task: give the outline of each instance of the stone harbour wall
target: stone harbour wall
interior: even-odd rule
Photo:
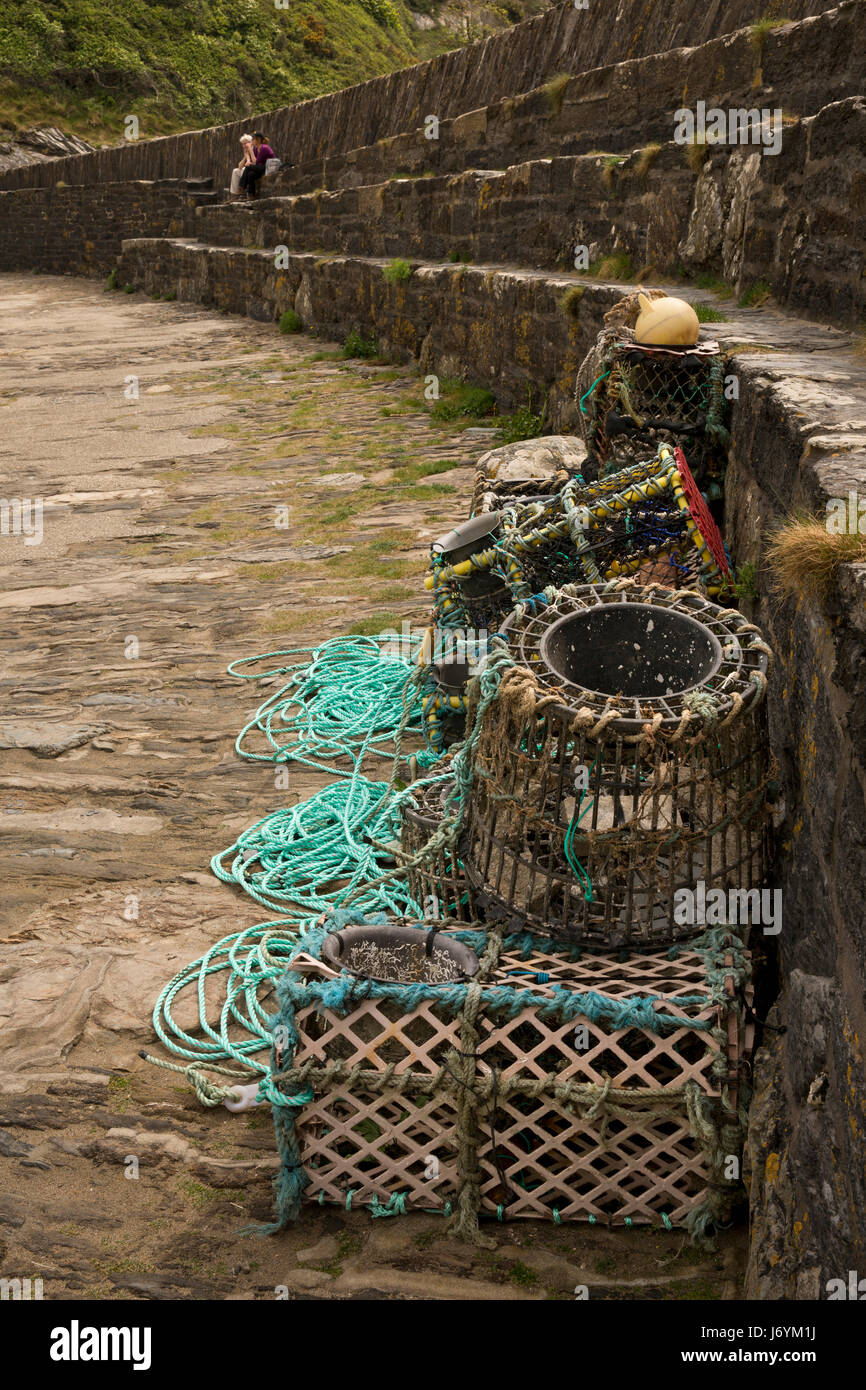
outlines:
[[[572,270],[575,248],[584,245],[590,264],[614,255],[628,257],[627,273],[649,268],[657,274],[712,272],[739,292],[761,282],[781,304],[835,322],[857,323],[866,316],[866,100],[860,96],[829,105],[815,116],[786,126],[779,155],[763,155],[750,146],[714,150],[701,172],[689,166],[688,148],[672,142],[615,163],[604,157],[564,157],[520,163],[503,172],[474,170],[447,178],[398,179],[377,185],[287,198],[262,198],[254,207],[230,203],[202,208],[196,219],[198,238],[212,244],[270,247],[285,245],[292,250],[439,260],[461,255],[473,261]]]
[[[866,564],[847,565],[825,604],[774,596],[762,551],[767,529],[798,507],[821,515],[829,497],[866,496],[866,364],[861,362],[841,385],[831,363],[793,354],[780,362],[769,356],[744,358],[740,365],[748,384],[737,409],[728,485],[727,529],[740,563],[755,562],[760,599],[755,614],[777,656],[769,697],[770,726],[788,810],[779,838],[778,878],[783,890],[783,926],[776,943],[781,988],[754,1064],[755,1092],[750,1118],[746,1177],[750,1190],[752,1235],[746,1295],[766,1299],[825,1299],[828,1280],[866,1269],[866,941],[866,581]]]
[[[123,239],[144,232],[153,235],[191,235],[195,227],[195,208],[217,196],[209,189],[209,181],[164,180],[90,186],[64,186],[0,192],[0,270],[35,270],[53,274],[108,275],[115,265]]]
[[[821,0],[709,0],[708,4],[687,0],[660,6],[656,0],[619,0],[601,15],[592,3],[583,11],[569,1],[499,34],[399,71],[329,95],[205,130],[127,144],[45,165],[9,171],[0,181],[5,188],[46,187],[60,178],[69,183],[115,182],[146,178],[211,176],[236,162],[239,134],[251,128],[266,128],[275,149],[294,164],[358,148],[418,127],[431,112],[442,120],[479,109],[496,100],[532,90],[560,74],[577,73],[677,48],[697,46],[716,36],[744,28],[776,8],[783,22],[818,15],[835,7]]]

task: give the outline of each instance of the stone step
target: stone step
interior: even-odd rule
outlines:
[[[425,116],[436,111],[436,102],[418,111],[420,122],[416,127],[355,148],[305,160],[293,154],[291,136],[281,150],[285,160],[295,159],[294,167],[283,167],[274,178],[275,190],[296,193],[380,183],[394,176],[426,177],[477,168],[503,168],[541,157],[599,152],[618,155],[651,142],[668,142],[675,132],[675,112],[703,100],[705,107],[781,109],[786,117],[814,114],[826,104],[866,92],[866,3],[854,0],[831,11],[796,23],[781,21],[758,42],[751,26],[691,48],[680,48],[556,78],[536,88],[438,122],[435,139]]]
[[[636,151],[623,159],[584,155],[529,161],[503,171],[475,169],[454,176],[397,180],[353,189],[200,207],[195,216],[197,235],[209,244],[380,257],[515,263],[533,269],[592,269],[611,261],[607,272],[623,278],[643,272],[672,275],[714,274],[739,294],[758,286],[788,308],[837,322],[858,323],[866,313],[866,222],[860,212],[859,191],[866,183],[866,98],[856,97],[827,106],[817,115],[782,127],[779,155],[761,154],[750,146],[709,147],[702,165],[692,147],[670,142]]]
[[[101,183],[147,177],[223,176],[237,160],[239,135],[249,129],[265,129],[277,153],[299,166],[298,178],[327,186],[340,176],[349,182],[375,181],[410,161],[443,172],[554,153],[579,153],[610,146],[612,130],[615,153],[649,140],[669,138],[672,113],[686,100],[746,100],[762,95],[800,115],[813,112],[823,103],[862,91],[863,0],[848,0],[833,9],[825,0],[787,0],[788,21],[769,33],[761,23],[765,0],[722,0],[697,12],[690,0],[674,0],[664,7],[641,0],[618,0],[615,12],[598,17],[568,1],[495,37],[344,90],[224,126],[120,145],[51,164],[8,171],[0,180],[3,188],[50,187],[59,177],[68,183]],[[417,124],[431,115],[438,119],[440,152],[419,155]],[[390,164],[373,171],[363,167],[378,143],[388,146]],[[576,87],[563,82],[563,74],[583,74],[588,81]],[[336,157],[323,179],[317,171]],[[489,151],[479,158],[474,141]]]

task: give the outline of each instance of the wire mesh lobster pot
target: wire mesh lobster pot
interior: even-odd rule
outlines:
[[[474,900],[462,864],[452,847],[443,847],[417,865],[409,868],[407,874],[410,896],[425,916],[442,917],[467,923],[476,920]],[[420,787],[415,794],[415,806],[404,803],[402,813],[401,850],[408,856],[417,855],[441,827],[445,811],[445,804],[455,785],[453,779]]]
[[[587,442],[603,476],[647,457],[662,442],[684,447],[696,479],[712,501],[721,497],[730,436],[725,426],[724,365],[717,342],[706,342],[690,349],[647,347],[624,339],[615,341],[604,360],[604,370],[583,408],[588,416]]]
[[[481,963],[473,978],[425,990],[349,976],[317,946],[300,951],[279,987],[281,1020],[296,1039],[292,1056],[280,1059],[273,1081],[288,1097],[307,1096],[301,1107],[273,1107],[278,1133],[294,1130],[295,1144],[280,1145],[306,1173],[305,1199],[371,1207],[376,1214],[418,1210],[461,1213],[459,1234],[465,1235],[479,1216],[698,1227],[728,1219],[742,1189],[724,1175],[723,1159],[739,1152],[743,1138],[738,1107],[746,1098],[744,1071],[751,1052],[749,958],[736,937],[719,931],[688,947],[633,956],[628,962],[593,949],[581,955],[553,942],[481,932],[446,933],[474,950]]]
[[[769,763],[764,704],[770,652],[757,629],[736,612],[722,609],[697,593],[620,582],[603,588],[577,586],[535,613],[515,614],[504,627],[517,666],[503,676],[496,699],[485,713],[475,752],[460,854],[484,916],[562,939],[617,947],[659,944],[693,936],[700,928],[689,908],[697,885],[743,893],[763,886],[769,856],[767,798]]]

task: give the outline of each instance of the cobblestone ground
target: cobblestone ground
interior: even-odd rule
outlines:
[[[43,1278],[45,1298],[271,1298],[280,1284],[295,1298],[568,1299],[580,1283],[601,1298],[727,1298],[738,1296],[746,1233],[726,1232],[715,1255],[692,1251],[682,1234],[519,1223],[494,1227],[495,1249],[471,1250],[447,1238],[441,1218],[421,1215],[373,1222],[366,1213],[310,1206],[294,1229],[270,1239],[240,1234],[247,1220],[270,1218],[275,1149],[269,1114],[203,1110],[181,1079],[138,1060],[138,1049],[152,1044],[150,1012],[163,983],[216,939],[266,916],[249,898],[212,878],[209,857],[268,810],[304,797],[321,782],[294,771],[289,792],[275,793],[271,767],[242,762],[233,739],[257,701],[255,688],[226,676],[225,665],[237,657],[425,617],[421,577],[429,539],[466,516],[473,460],[490,437],[430,424],[417,378],[395,367],[343,359],[337,346],[192,306],[104,292],[101,285],[68,278],[0,276],[0,448],[5,494],[45,499],[42,544],[5,534],[0,542],[3,698],[0,715],[0,825],[3,831],[0,1122],[0,1275]],[[126,1180],[123,1159],[140,1156],[139,1180]],[[274,529],[278,507],[289,507],[289,531]],[[140,903],[138,920],[123,916],[132,893]]]

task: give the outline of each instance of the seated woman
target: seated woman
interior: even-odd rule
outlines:
[[[240,188],[246,190],[248,198],[255,198],[258,194],[258,181],[265,175],[267,160],[276,158],[274,152],[266,142],[264,135],[260,132],[255,132],[253,136],[253,146],[255,161],[242,170],[240,181]]]
[[[231,175],[231,195],[240,196],[241,178],[243,170],[254,162],[253,143],[253,137],[249,134],[243,134],[240,138],[242,149],[242,159]]]

